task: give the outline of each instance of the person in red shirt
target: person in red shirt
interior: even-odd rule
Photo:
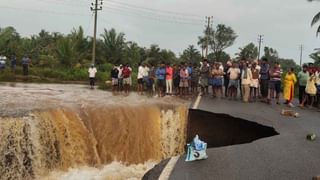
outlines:
[[[173,78],[173,69],[168,63],[166,66],[166,94],[168,95],[172,95],[172,90],[173,80],[172,82]]]

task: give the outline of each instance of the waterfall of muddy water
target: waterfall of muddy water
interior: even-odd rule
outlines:
[[[127,105],[101,106],[96,107],[85,105],[75,108],[57,108],[46,110],[33,111],[21,117],[0,117],[0,179],[28,179],[116,179],[141,178],[145,172],[160,160],[183,153],[186,137],[187,109],[185,105],[151,104],[131,106]]]

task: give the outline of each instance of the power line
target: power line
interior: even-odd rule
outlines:
[[[165,17],[179,19],[193,21],[200,21],[202,17],[198,15],[193,15],[191,14],[168,11],[158,9],[148,8],[140,6],[138,6],[122,2],[115,1],[109,0],[107,5],[116,8],[127,9],[133,11],[137,11],[142,13],[146,13],[152,15],[160,16]],[[79,1],[75,2],[71,1],[53,0],[37,0],[42,3],[46,3],[58,5],[63,5],[75,7],[87,7],[87,1]]]
[[[202,19],[196,18],[191,18],[180,16],[164,14],[160,14],[156,12],[145,11],[141,11],[141,10],[128,7],[122,6],[120,6],[116,4],[108,4],[104,6],[108,8],[116,8],[122,10],[124,10],[136,13],[145,14],[149,16],[155,16],[164,18],[175,19],[179,20],[188,21],[197,22],[201,20]]]
[[[134,12],[129,10],[126,10],[118,8],[109,7],[107,8],[111,10],[107,12],[109,12],[124,15],[126,15],[132,17],[132,14],[141,17],[148,19],[155,20],[161,22],[172,23],[176,24],[193,25],[200,25],[200,22],[190,21],[188,19],[182,20],[184,19],[177,20],[179,19],[174,19],[174,17],[170,18],[166,17],[165,19],[163,16],[156,16],[148,14],[143,14],[138,12]],[[0,6],[0,8],[5,9],[7,9],[16,10],[20,12],[22,11],[36,13],[46,14],[61,15],[80,16],[88,16],[88,14],[77,13],[67,12],[63,12],[48,10],[43,10],[31,8],[25,8],[6,6]],[[127,14],[122,13],[120,12],[124,12]]]
[[[186,16],[202,18],[202,16],[198,15],[177,12],[164,10],[152,8],[142,7],[144,6],[139,6],[123,2],[119,1],[110,0],[106,0],[106,2],[117,4],[118,4],[129,7],[133,8],[140,9],[147,11],[162,13],[166,14],[170,13],[168,14],[173,14],[181,16]]]
[[[164,18],[160,16],[154,16],[147,14],[145,14],[137,12],[124,9],[117,8],[111,7],[106,7],[108,8],[108,12],[115,13],[123,15],[127,15],[131,17],[134,15],[148,19],[155,20],[163,22],[172,23],[181,24],[198,25],[201,23],[194,21],[183,20],[181,18],[180,20],[172,18]]]
[[[197,22],[201,19],[198,18],[195,18],[191,16],[187,17],[178,13],[174,13],[170,15],[169,13],[162,13],[164,12],[160,10],[160,12],[156,11],[155,12],[152,8],[151,10],[147,8],[143,9],[125,5],[112,2],[110,4],[110,2],[106,5],[103,6],[110,8],[109,7],[121,9],[121,10],[125,9],[132,12],[133,10],[135,13],[139,13],[148,14],[148,16],[161,16],[162,18],[179,19],[177,20],[190,21]],[[37,0],[42,3],[46,3],[58,5],[63,5],[75,7],[87,7],[87,3],[83,4],[81,3],[85,3],[83,1],[71,3],[72,1],[51,0],[50,0]]]
[[[43,10],[27,8],[23,8],[7,6],[0,6],[1,9],[8,9],[15,10],[19,10],[19,12],[23,11],[35,13],[50,14],[59,15],[63,15],[80,16],[88,16],[88,14],[75,13],[67,12],[61,12],[49,10]]]
[[[89,34],[89,29],[91,26],[94,15],[94,13],[92,13],[87,27],[85,31],[86,32]]]
[[[46,3],[58,5],[65,5],[75,7],[85,7],[89,6],[87,5],[87,1],[86,3],[82,2],[82,3],[77,2],[69,3],[67,3],[72,1],[53,0],[36,0],[42,3]]]

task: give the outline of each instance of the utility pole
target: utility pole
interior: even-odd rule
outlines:
[[[208,57],[208,51],[209,45],[210,31],[212,27],[213,21],[213,16],[209,17],[206,17],[207,26],[206,27],[206,44],[205,59],[209,58]]]
[[[261,45],[263,41],[263,35],[258,35],[258,41],[259,45],[258,50],[258,60],[260,60],[261,49]]]
[[[300,67],[302,67],[302,63],[303,51],[304,48],[302,44],[299,46],[300,52]]]
[[[92,64],[95,64],[96,54],[96,40],[97,24],[97,17],[98,11],[102,10],[103,0],[95,0],[95,2],[90,4],[93,6],[90,7],[91,11],[93,11],[95,15],[94,24],[94,32],[93,41],[92,58]]]

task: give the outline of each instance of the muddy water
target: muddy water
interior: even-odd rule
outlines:
[[[36,85],[20,86],[13,87],[5,86],[0,88],[10,96],[2,97],[0,106],[2,114],[0,118],[0,179],[120,179],[139,178],[156,163],[163,159],[182,153],[186,137],[186,131],[187,103],[172,99],[150,100],[135,95],[128,97],[115,97],[100,91],[93,92],[82,86],[66,87],[59,85],[52,85],[48,88],[40,88]],[[15,113],[15,110],[20,110],[24,113]],[[23,106],[24,102],[29,106]]]

